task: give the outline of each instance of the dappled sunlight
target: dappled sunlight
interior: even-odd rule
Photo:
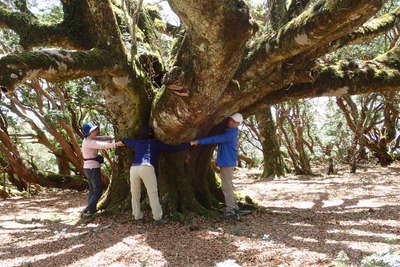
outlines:
[[[344,200],[340,199],[333,199],[331,200],[325,200],[324,199],[322,208],[324,208],[338,206],[342,205],[344,202]]]
[[[3,211],[0,215],[0,266],[18,266],[29,263],[35,266],[155,266],[165,265],[182,266],[212,266],[217,262],[221,262],[231,259],[243,266],[251,266],[262,265],[267,262],[274,266],[285,264],[292,266],[329,266],[339,252],[343,251],[356,263],[369,254],[390,248],[400,249],[399,197],[398,174],[391,174],[390,168],[376,168],[354,175],[350,175],[343,171],[333,176],[314,176],[307,179],[289,176],[270,181],[254,180],[257,170],[251,170],[248,177],[244,169],[238,169],[239,179],[234,180],[236,189],[242,195],[249,195],[262,206],[260,210],[244,217],[241,222],[232,222],[219,219],[210,219],[194,216],[190,224],[169,223],[158,227],[149,222],[133,222],[127,213],[114,217],[100,216],[88,224],[82,224],[78,218],[79,212],[85,205],[86,197],[85,193],[73,193],[69,191],[46,193],[29,198],[16,198],[4,201],[0,205]],[[377,177],[369,177],[368,173],[374,173]]]
[[[399,211],[400,189],[398,185],[398,173],[394,172],[389,168],[367,168],[356,174],[350,174],[343,169],[336,175],[329,176],[323,175],[307,179],[288,176],[270,181],[260,181],[254,184],[243,182],[237,183],[236,187],[243,195],[248,194],[270,211],[272,219],[266,219],[265,223],[260,225],[260,230],[270,224],[274,226],[268,232],[272,240],[276,240],[288,247],[293,247],[298,249],[319,252],[331,257],[343,249],[352,260],[360,260],[363,256],[385,250],[388,246],[400,249],[400,236]]]

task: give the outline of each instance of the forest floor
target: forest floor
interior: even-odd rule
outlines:
[[[47,192],[31,197],[16,197],[0,202],[0,266],[197,266],[239,266],[281,266],[360,266],[361,260],[370,254],[383,252],[390,248],[400,251],[400,166],[361,168],[357,174],[350,175],[347,168],[343,168],[337,175],[301,176],[288,176],[272,181],[259,181],[254,179],[260,172],[256,170],[238,169],[235,184],[236,190],[252,197],[265,208],[245,217],[239,222],[194,217],[191,224],[184,225],[175,222],[159,226],[150,223],[135,223],[130,220],[128,213],[115,217],[98,216],[88,224],[78,223],[79,213],[85,205],[86,193],[69,191]]]

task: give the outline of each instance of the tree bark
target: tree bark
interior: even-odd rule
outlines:
[[[274,120],[272,116],[271,107],[270,107],[263,111],[256,113],[256,118],[258,125],[260,134],[262,139],[260,140],[263,148],[264,163],[263,170],[261,177],[262,178],[272,179],[276,177],[280,177],[285,175],[285,166],[282,155],[280,150],[280,146],[277,137],[276,128]]]
[[[40,185],[46,187],[52,187],[66,189],[83,190],[88,186],[84,178],[79,176],[70,176],[54,174],[49,174],[47,175],[35,172],[33,168],[27,166],[20,155],[17,147],[12,141],[7,132],[0,128],[0,140],[3,144],[0,148],[0,153],[6,157],[8,161],[9,167],[9,171],[18,176],[18,178],[26,183],[32,183]]]
[[[61,156],[56,156],[57,163],[58,167],[58,173],[62,175],[70,175],[71,173],[71,171],[68,165],[68,160]]]
[[[363,97],[361,100],[361,108],[359,110],[355,102],[349,97],[337,98],[337,104],[342,111],[349,127],[354,134],[353,148],[352,151],[357,151],[357,153],[351,153],[352,157],[352,171],[356,171],[356,164],[359,157],[365,148],[366,147],[370,150],[377,159],[381,166],[388,166],[395,160],[389,153],[389,149],[390,143],[396,138],[396,131],[395,127],[398,116],[398,112],[393,104],[392,95],[384,95],[381,103],[378,102],[379,95],[373,94],[374,95]],[[356,150],[357,144],[359,145],[359,150]],[[384,120],[380,120],[382,116]]]
[[[0,59],[0,85],[3,91],[11,91],[22,81],[34,78],[43,78],[58,81],[90,76],[99,84],[118,138],[134,138],[139,128],[148,123],[152,125],[158,138],[169,143],[178,143],[213,134],[212,129],[230,114],[240,111],[251,114],[272,104],[281,103],[288,100],[325,95],[348,95],[380,90],[397,90],[400,79],[400,54],[397,46],[383,56],[371,61],[349,62],[339,62],[332,64],[322,64],[315,59],[331,51],[333,43],[354,32],[380,10],[383,0],[319,0],[291,13],[287,22],[271,34],[264,36],[256,36],[254,27],[250,21],[249,10],[242,0],[210,0],[206,2],[191,0],[168,0],[169,4],[182,21],[185,33],[178,45],[178,49],[171,68],[167,71],[161,91],[154,91],[152,79],[135,55],[128,54],[110,1],[85,0],[81,1],[62,1],[64,12],[63,22],[53,26],[53,32],[34,21],[32,17],[22,16],[17,12],[0,8],[0,27],[11,28],[21,36],[25,47],[56,46],[76,49],[81,51],[67,51],[59,50],[55,53],[44,51],[26,52]],[[191,151],[165,156],[161,163],[160,174],[160,194],[167,210],[194,211],[205,213],[218,202],[218,191],[209,164],[212,148],[195,148]],[[113,211],[126,207],[129,199],[128,174],[131,157],[126,149],[117,149],[116,154],[118,158],[110,184],[101,204]],[[34,32],[41,31],[34,40],[28,40],[28,30]],[[353,41],[338,41],[342,46]],[[58,36],[65,29],[65,36]]]

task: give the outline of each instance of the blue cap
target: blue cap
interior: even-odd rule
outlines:
[[[82,129],[82,130],[84,137],[86,137],[91,133],[100,127],[90,122],[87,123],[83,124]]]

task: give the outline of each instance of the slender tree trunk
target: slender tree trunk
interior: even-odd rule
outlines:
[[[56,155],[57,164],[58,168],[58,173],[62,175],[70,175],[71,173],[71,171],[69,167],[69,161],[63,157],[61,156]]]
[[[14,177],[16,176],[13,173],[9,172],[8,175],[8,179],[12,185],[14,185],[17,189],[18,191],[22,192],[27,190],[28,188],[28,184],[23,181]]]
[[[357,151],[358,141],[356,140],[354,140],[353,144],[349,152],[350,156],[351,154],[350,161],[350,173],[356,173],[357,167],[357,158],[358,160],[357,153],[358,155]]]
[[[324,149],[328,162],[328,168],[327,175],[335,174],[336,172],[334,166],[334,159],[332,153],[332,145],[327,145]],[[323,147],[322,145],[321,147]]]
[[[280,151],[279,143],[276,137],[276,128],[275,123],[272,116],[271,108],[267,108],[265,111],[256,113],[256,119],[258,123],[259,131],[262,139],[261,142],[263,149],[264,163],[263,172],[261,178],[273,179],[275,177],[285,176],[285,166],[282,155]]]

